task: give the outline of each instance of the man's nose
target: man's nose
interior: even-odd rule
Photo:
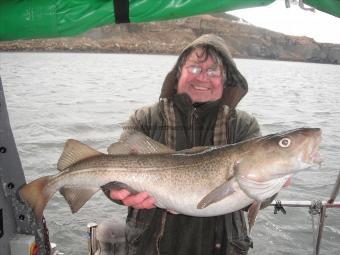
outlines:
[[[203,81],[207,81],[209,80],[209,76],[208,76],[206,71],[204,70],[202,70],[196,77],[198,80]]]

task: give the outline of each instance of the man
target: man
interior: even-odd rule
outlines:
[[[195,146],[216,145],[239,142],[260,135],[259,126],[255,118],[244,112],[235,109],[242,97],[247,93],[248,87],[245,79],[238,70],[222,38],[212,35],[203,35],[186,47],[180,55],[177,62],[164,81],[159,102],[152,106],[139,109],[130,117],[126,132],[133,129],[143,132],[148,136],[176,150],[181,150],[191,148]],[[111,190],[110,195],[112,199],[119,200],[129,207],[126,229],[127,254],[205,255],[210,254],[246,254],[251,244],[250,238],[248,237],[243,212],[239,211],[226,215],[202,218],[170,213],[154,206],[155,200],[145,192],[132,195],[126,188],[118,190]]]

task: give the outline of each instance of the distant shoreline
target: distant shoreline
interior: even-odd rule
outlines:
[[[8,50],[4,51],[0,49],[0,54],[3,53],[72,53],[83,54],[81,53],[88,54],[127,54],[131,55],[135,54],[146,55],[155,55],[174,56],[178,56],[178,54],[173,53],[157,53],[135,52],[123,52],[101,51],[91,51],[63,50],[53,50],[49,51],[43,50],[36,49],[38,50]],[[293,62],[307,63],[318,64],[338,65],[340,64],[334,63],[317,62],[305,61],[296,60],[272,59],[262,58],[238,57],[234,57],[234,59],[244,59],[251,60],[272,61]]]
[[[139,54],[178,55],[182,49],[200,35],[204,34],[211,33],[221,36],[226,42],[233,57],[247,59],[275,60],[286,61],[315,63],[340,64],[340,44],[321,43],[315,42],[312,38],[295,36],[290,36],[258,27],[243,22],[237,22],[238,18],[224,13],[217,15],[205,15],[197,16],[171,21],[123,24],[112,26],[105,26],[91,30],[81,36],[46,39],[20,40],[0,42],[0,51],[5,52],[70,52]]]

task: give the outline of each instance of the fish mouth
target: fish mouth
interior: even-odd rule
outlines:
[[[322,132],[320,128],[317,133],[316,141],[313,149],[311,155],[312,162],[319,165],[320,167],[323,160],[319,151],[319,146],[321,142],[321,136]]]
[[[316,164],[320,166],[323,161],[323,159],[319,151],[319,147],[321,140],[321,129],[318,133],[317,131],[317,136],[316,136],[308,157],[307,162],[309,162],[312,164]]]
[[[305,148],[300,152],[299,160],[298,161],[307,167],[310,167],[314,165],[319,165],[319,168],[320,167],[323,160],[321,156],[319,151],[319,147],[321,142],[321,136],[322,132],[320,128],[307,128],[309,129],[302,128],[302,129],[297,131],[302,136],[305,141],[301,141],[301,146]]]
[[[310,160],[313,164],[317,164],[317,165],[321,166],[321,165],[323,161],[323,157],[322,159],[321,155],[318,150],[318,145],[315,150],[314,149],[310,155]]]

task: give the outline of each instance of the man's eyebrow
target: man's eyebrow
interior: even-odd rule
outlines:
[[[195,60],[188,59],[186,62],[189,63],[189,62],[197,64],[202,63],[202,62]]]
[[[201,61],[188,59],[186,62],[187,65],[187,63],[192,64],[200,64],[204,62],[205,61]],[[213,63],[209,68],[216,68],[221,66],[217,63]]]

